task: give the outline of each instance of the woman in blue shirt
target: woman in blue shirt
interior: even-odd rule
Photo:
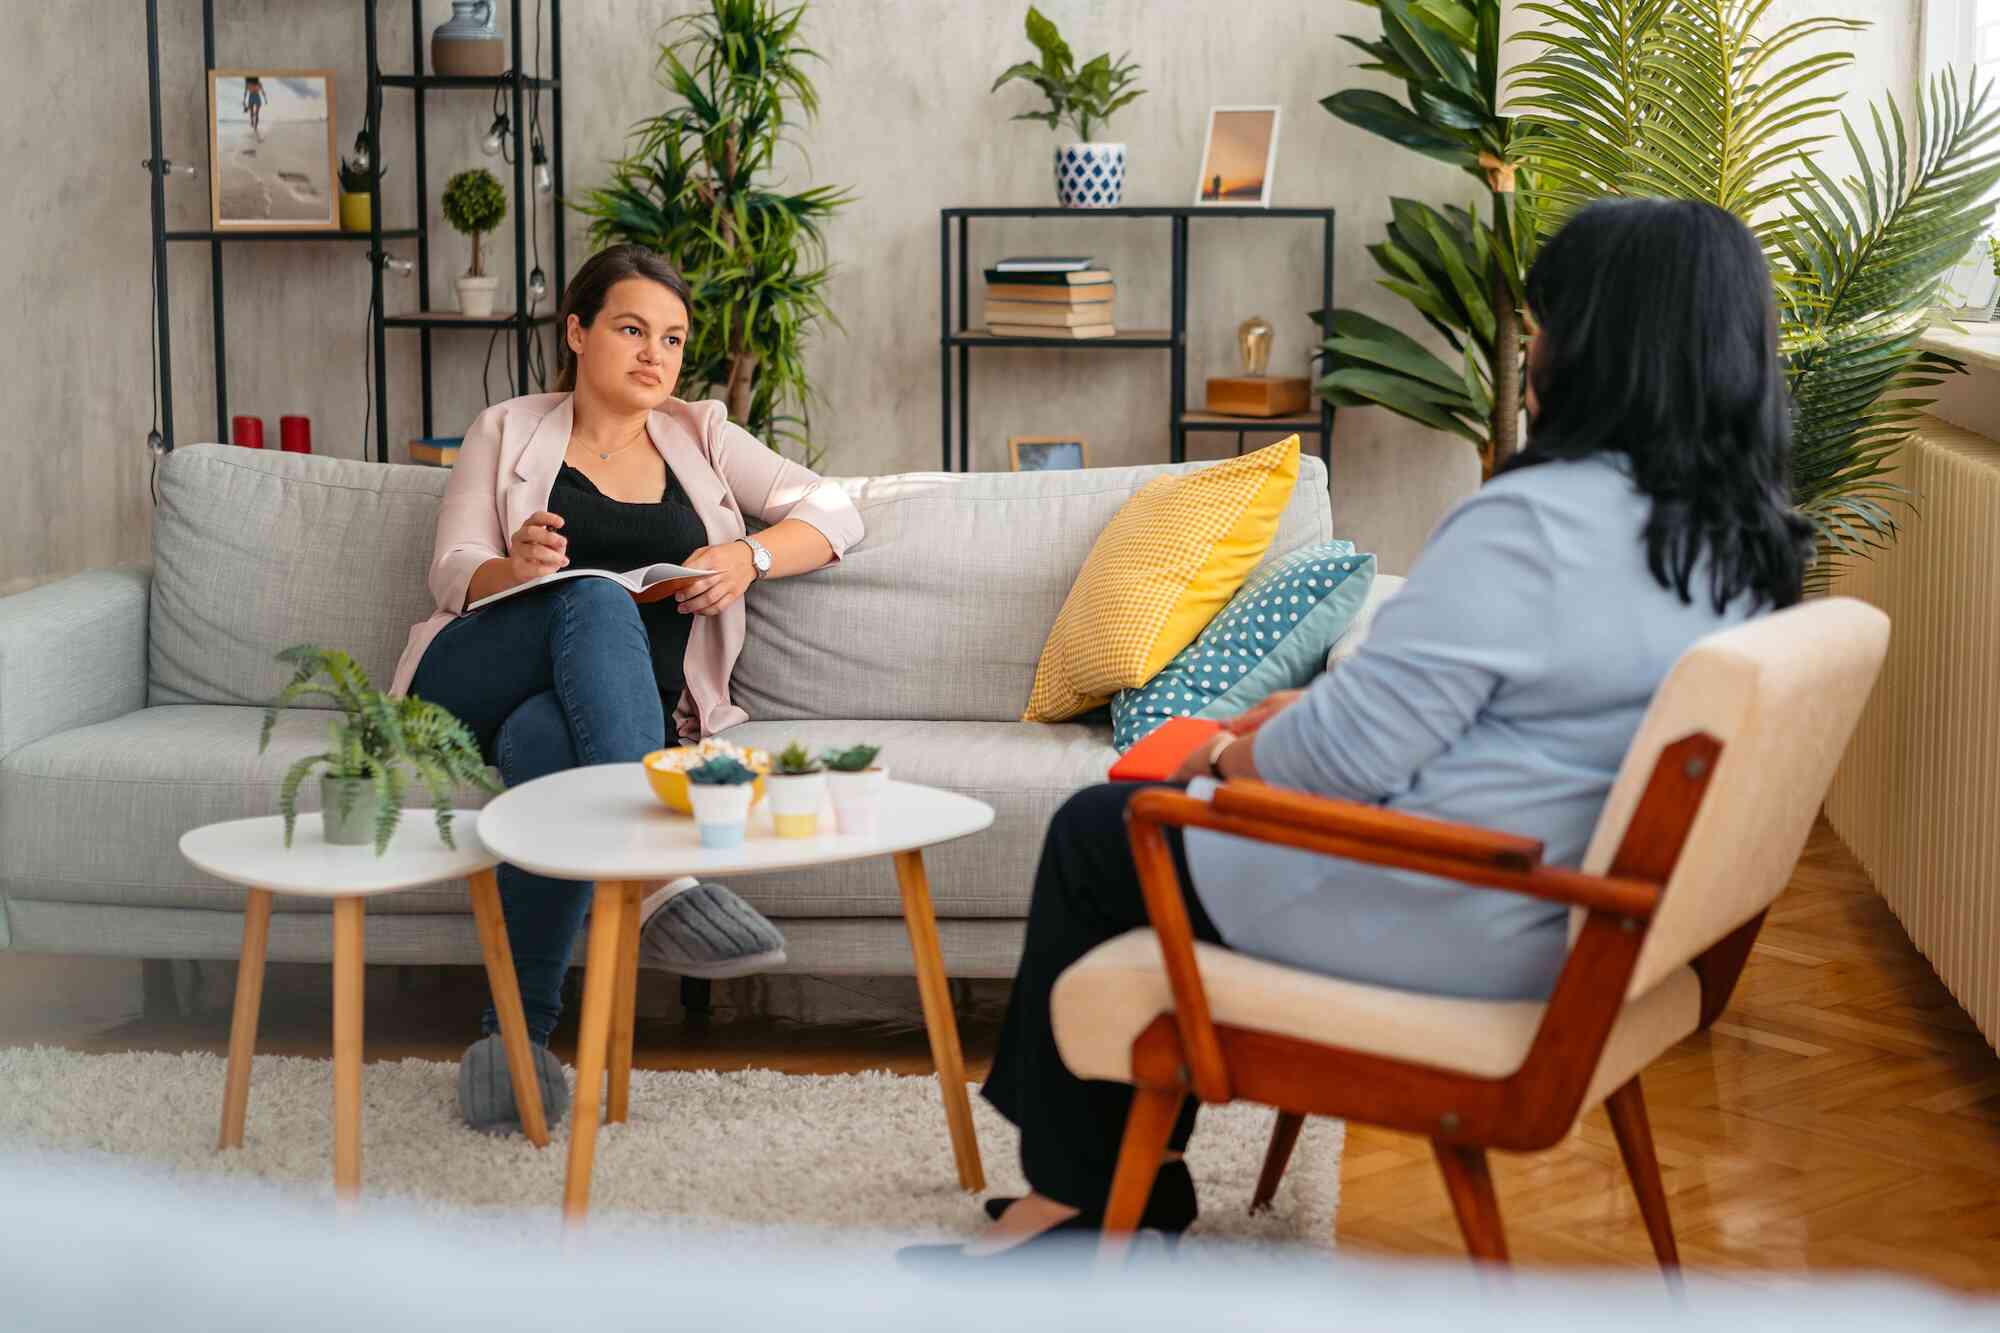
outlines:
[[[1649,700],[1677,658],[1699,637],[1800,600],[1812,529],[1790,504],[1790,405],[1779,357],[1771,278],[1756,238],[1728,212],[1694,201],[1603,202],[1584,209],[1545,246],[1529,277],[1528,448],[1444,521],[1356,654],[1305,689],[1266,700],[1188,762],[1179,781],[1247,779],[1541,839],[1550,864],[1576,865]],[[1559,905],[1196,830],[1172,841],[1197,938],[1301,968],[1383,986],[1480,999],[1546,996],[1567,952],[1567,912]],[[1079,1081],[1064,1067],[1049,1028],[1049,994],[1061,972],[1100,943],[1148,923],[1122,818],[1136,784],[1080,791],[1054,818],[1037,875],[1024,952],[985,1097],[1021,1129],[1023,1169],[1034,1193],[1007,1206],[989,1233],[964,1249],[926,1252],[970,1261],[1037,1248],[1029,1240],[1099,1226],[1132,1093],[1125,1084]],[[1179,1154],[1194,1123],[1189,1101],[1143,1225],[1179,1231],[1195,1216],[1194,1187]]]

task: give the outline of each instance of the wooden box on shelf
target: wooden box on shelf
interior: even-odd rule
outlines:
[[[1212,413],[1260,418],[1284,416],[1304,412],[1309,402],[1309,383],[1302,377],[1256,376],[1229,376],[1207,378],[1206,410]]]

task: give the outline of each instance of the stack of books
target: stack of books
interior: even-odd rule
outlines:
[[[1116,331],[1112,319],[1115,289],[1110,272],[1094,267],[1090,257],[1062,256],[1025,256],[1005,259],[984,272],[987,283],[985,313],[987,332],[996,336],[1085,339],[1111,337]]]

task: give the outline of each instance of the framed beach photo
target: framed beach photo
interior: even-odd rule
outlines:
[[[1082,439],[1072,436],[1015,436],[1008,439],[1011,466],[1014,471],[1041,471],[1080,470],[1087,467],[1086,444]]]
[[[1272,183],[1278,142],[1279,108],[1275,106],[1247,107],[1214,107],[1210,112],[1195,200],[1197,206],[1270,206]]]
[[[339,228],[332,69],[218,69],[208,72],[211,223],[216,230],[331,230]]]

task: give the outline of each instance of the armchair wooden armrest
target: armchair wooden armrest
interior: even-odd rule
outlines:
[[[1336,833],[1403,850],[1450,856],[1510,871],[1529,871],[1540,863],[1544,845],[1537,840],[1463,824],[1405,814],[1357,802],[1318,796],[1246,780],[1223,784],[1213,794],[1210,805],[1219,813],[1327,833]]]

